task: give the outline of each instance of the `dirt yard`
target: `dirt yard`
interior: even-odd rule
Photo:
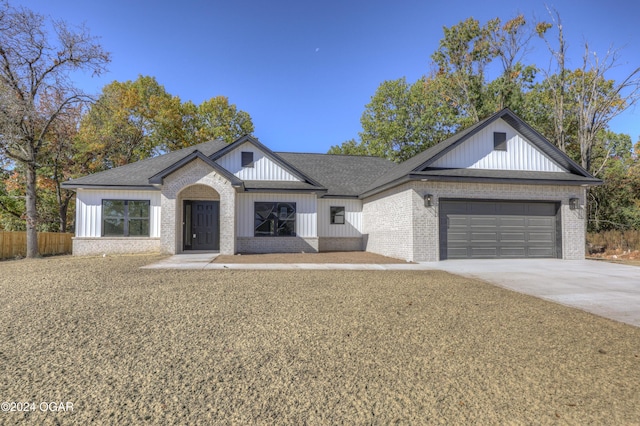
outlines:
[[[34,402],[34,412],[1,411],[0,424],[390,424],[637,424],[640,420],[640,329],[556,304],[442,272],[340,271],[246,271],[142,270],[138,267],[160,259],[156,255],[88,258],[56,257],[44,259],[0,262],[0,325],[0,395],[3,409]],[[41,402],[71,402],[73,411],[41,411]]]

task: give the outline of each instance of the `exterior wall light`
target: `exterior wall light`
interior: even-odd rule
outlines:
[[[425,207],[431,207],[433,204],[433,195],[431,194],[425,194],[424,197],[424,203]]]
[[[571,210],[575,210],[579,209],[580,205],[579,204],[579,199],[577,198],[570,198],[569,201],[569,206]]]

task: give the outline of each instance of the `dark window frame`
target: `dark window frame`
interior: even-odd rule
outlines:
[[[264,201],[254,202],[254,237],[296,237],[297,207],[295,202]]]
[[[494,150],[501,151],[507,151],[507,137],[506,132],[495,132],[493,133],[494,139]]]
[[[346,210],[344,206],[330,206],[330,224],[335,225],[342,225],[346,224]],[[337,220],[341,217],[341,221]]]
[[[252,168],[254,167],[254,153],[250,151],[242,151],[241,154],[241,167],[245,167]]]
[[[150,200],[139,200],[117,199],[102,199],[101,203],[102,211],[102,222],[101,237],[150,237],[150,219],[151,215]],[[123,202],[123,211],[122,216],[117,215],[109,216],[105,214],[105,202]],[[130,203],[142,203],[146,204],[147,216],[130,216]],[[122,233],[106,233],[107,228],[106,223],[109,220],[122,220]],[[146,220],[146,228],[142,233],[131,235],[132,222],[140,222],[144,223]]]

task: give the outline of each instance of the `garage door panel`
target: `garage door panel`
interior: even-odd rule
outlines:
[[[489,226],[493,227],[497,225],[499,219],[495,217],[485,216],[479,216],[475,217],[471,217],[469,220],[471,226]]]
[[[526,234],[523,232],[502,232],[500,236],[501,236],[501,241],[504,243],[516,243],[521,244],[525,242],[526,240]]]
[[[506,217],[502,216],[500,217],[499,218],[499,225],[502,227],[522,227],[526,226],[526,219],[522,217]]]
[[[466,232],[450,232],[449,235],[449,240],[453,243],[457,242],[461,242],[465,244],[468,240],[468,233]]]
[[[550,218],[544,217],[536,217],[534,218],[528,218],[527,221],[527,226],[532,227],[538,226],[541,227],[550,227],[554,225],[555,221],[555,216],[554,218],[548,217]]]
[[[549,244],[554,242],[555,238],[555,237],[554,233],[548,232],[530,232],[528,241],[532,243],[536,242],[545,243]]]
[[[530,247],[528,251],[528,257],[542,258],[546,258],[555,257],[555,253],[553,252],[555,251],[550,248],[546,247]]]
[[[472,247],[470,250],[470,258],[495,258],[498,253],[497,247]]]
[[[450,228],[451,227],[457,227],[455,226],[462,227],[466,227],[468,224],[469,219],[465,216],[463,216],[451,215],[448,219]]]
[[[455,258],[460,259],[464,258],[468,258],[470,257],[468,253],[468,251],[466,247],[452,247],[447,251],[449,252],[452,259]]]
[[[470,235],[471,239],[479,243],[485,243],[487,242],[495,244],[498,240],[498,234],[495,232],[471,232]]]
[[[558,207],[556,203],[544,202],[460,201],[443,200],[440,205],[441,243],[442,259],[467,258],[515,258],[538,257],[558,257],[560,240],[556,228],[558,221]]]
[[[526,250],[522,247],[501,247],[500,251],[499,251],[501,259],[502,258],[522,258],[526,256]]]

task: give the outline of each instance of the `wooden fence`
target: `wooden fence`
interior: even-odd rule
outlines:
[[[72,241],[73,233],[38,232],[38,246],[40,255],[64,254],[71,253],[72,249]],[[26,256],[26,232],[8,232],[0,231],[0,259],[22,257]]]

